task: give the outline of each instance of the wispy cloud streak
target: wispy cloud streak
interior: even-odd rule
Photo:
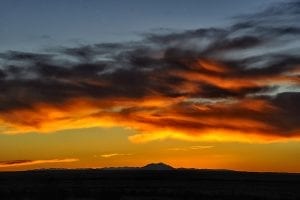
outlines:
[[[208,145],[196,145],[198,146],[183,147],[176,147],[167,149],[167,150],[172,151],[184,151],[197,150],[201,150],[214,148],[216,146]]]
[[[117,153],[111,153],[109,154],[102,154],[101,157],[105,158],[109,158],[119,156],[131,156],[132,154]]]
[[[25,166],[30,165],[42,164],[51,163],[64,163],[75,162],[79,161],[79,159],[71,158],[67,158],[65,159],[57,159],[39,160],[18,160],[4,161],[0,161],[0,168],[11,167]]]

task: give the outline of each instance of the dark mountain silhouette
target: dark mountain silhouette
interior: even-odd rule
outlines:
[[[148,164],[141,168],[141,169],[146,170],[173,170],[175,169],[171,166],[164,163],[150,163],[152,164]]]
[[[171,166],[161,162],[159,163],[151,163],[146,165],[142,167],[127,167],[129,166],[123,167],[110,167],[100,168],[103,170],[153,170],[157,171],[162,170],[174,170],[176,169]]]

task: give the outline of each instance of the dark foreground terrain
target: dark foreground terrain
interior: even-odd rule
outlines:
[[[264,173],[253,173],[226,171],[192,170],[171,170],[167,171],[133,170],[40,170],[38,171],[16,172],[10,172],[0,173],[0,199],[6,200],[13,199],[111,199],[134,200],[176,200],[180,199],[189,200],[195,199],[199,200],[204,199],[253,200],[283,199],[300,200],[300,174]]]

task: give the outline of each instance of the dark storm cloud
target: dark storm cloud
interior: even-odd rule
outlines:
[[[241,88],[240,90],[236,90],[224,89],[213,85],[207,84],[202,84],[201,87],[202,91],[199,95],[200,97],[209,98],[228,98],[232,97],[239,98],[244,98],[246,95],[259,93],[270,92],[276,89],[276,87],[266,86],[265,87],[259,86],[252,86]]]
[[[49,54],[45,54],[31,53],[23,52],[13,51],[9,51],[5,53],[0,53],[0,58],[5,59],[3,60],[18,61],[36,61],[34,62],[43,61],[48,61],[51,57],[51,55]]]
[[[285,92],[279,94],[275,97],[271,99],[272,104],[276,107],[280,109],[278,113],[277,114],[278,118],[277,122],[277,126],[281,128],[283,132],[287,130],[292,134],[299,130],[300,114],[299,116],[300,110],[300,92]]]
[[[299,49],[300,29],[299,25],[300,15],[300,4],[298,0],[287,3],[282,3],[256,14],[236,17],[232,25],[226,28],[206,28],[163,34],[146,33],[140,41],[124,43],[110,43],[94,44],[70,48],[59,47],[40,53],[9,51],[0,54],[0,117],[4,123],[21,125],[28,124],[24,118],[14,121],[18,110],[26,110],[38,113],[37,105],[48,105],[62,110],[66,103],[78,99],[82,99],[93,102],[94,109],[104,109],[105,112],[92,113],[92,117],[105,115],[124,121],[139,130],[165,127],[182,130],[200,130],[219,128],[229,130],[251,131],[266,134],[282,136],[300,135],[300,123],[299,114],[300,60]],[[31,119],[35,123],[45,123],[44,121]],[[243,120],[244,127],[239,125],[239,120]],[[228,119],[226,124],[223,119]]]

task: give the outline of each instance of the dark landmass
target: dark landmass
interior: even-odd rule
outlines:
[[[171,166],[164,163],[151,163],[149,164],[148,164],[142,167],[109,167],[101,168],[101,170],[155,170],[153,171],[160,170],[172,170],[176,169]]]
[[[152,163],[147,165],[141,168],[144,170],[173,170],[175,169],[171,166],[163,163]]]
[[[292,200],[300,200],[300,174],[292,173],[273,173],[243,172],[224,170],[175,169],[162,163],[150,164],[140,168],[118,168],[92,169],[69,170],[61,169],[48,169],[17,172],[0,172],[0,199],[91,199],[140,200],[196,200],[207,199],[211,200],[218,199],[233,200],[237,199],[242,200],[279,200],[283,199]]]

